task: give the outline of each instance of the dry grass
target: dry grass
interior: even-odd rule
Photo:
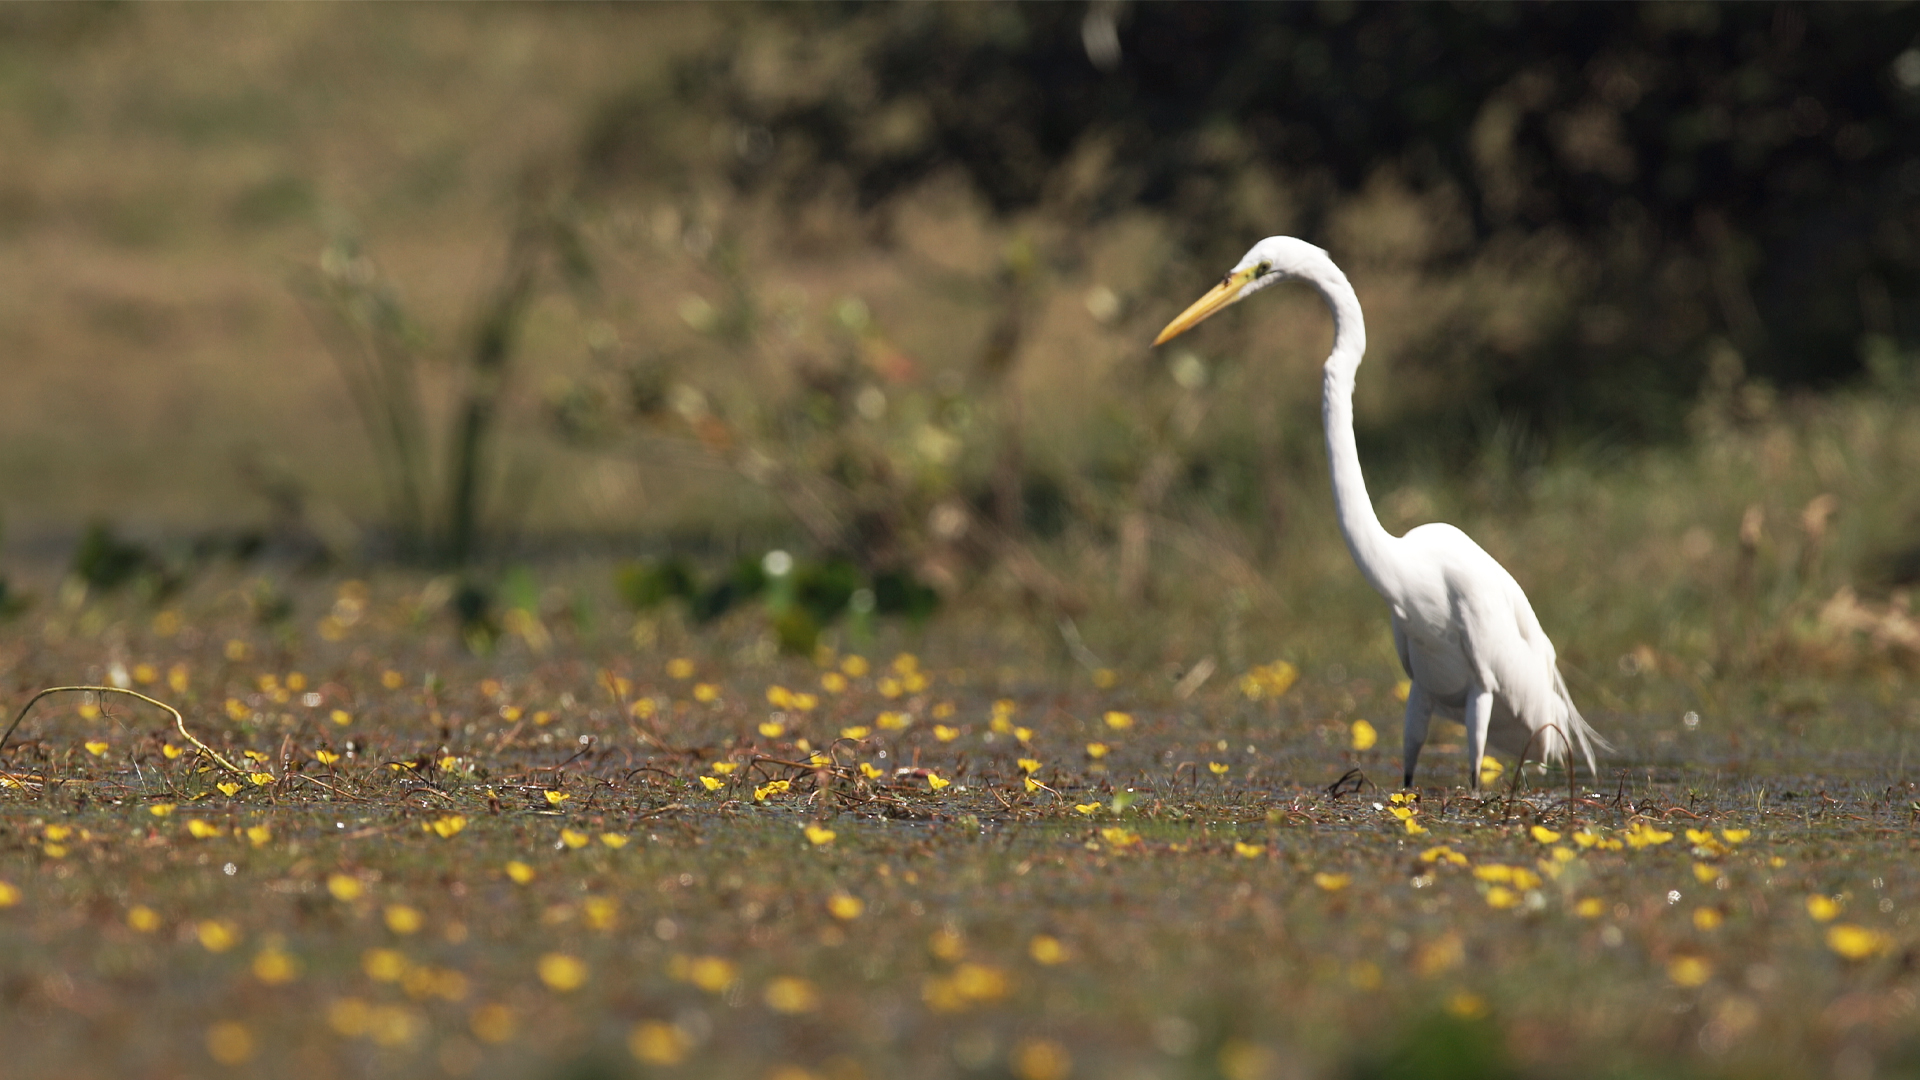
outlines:
[[[1460,788],[1458,742],[1433,747],[1415,800],[1333,784],[1347,769],[1392,776],[1393,675],[1378,665],[1313,664],[1278,699],[1249,700],[1233,667],[1181,698],[1156,668],[1067,675],[1023,645],[948,621],[904,655],[776,660],[746,615],[700,635],[655,623],[662,649],[635,656],[625,620],[531,619],[484,661],[455,646],[429,587],[396,580],[295,590],[295,620],[264,630],[211,581],[160,614],[86,603],[19,622],[5,653],[11,681],[119,677],[180,703],[193,729],[255,776],[234,777],[196,757],[163,716],[73,703],[41,708],[7,747],[0,803],[0,976],[11,1067],[19,1076],[349,1075],[1070,1076],[1615,1075],[1819,1075],[1911,1054],[1914,792],[1892,755],[1862,753],[1830,726],[1757,751],[1773,720],[1741,712],[1758,739],[1728,752],[1725,729],[1603,714],[1597,721],[1631,748],[1569,807],[1562,783],[1475,798]],[[1355,750],[1355,715],[1389,733],[1376,748]],[[1668,701],[1687,678],[1646,674]]]

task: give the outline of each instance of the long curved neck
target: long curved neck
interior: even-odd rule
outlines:
[[[1307,279],[1316,287],[1332,312],[1334,327],[1334,346],[1324,365],[1323,420],[1330,462],[1333,493],[1340,530],[1359,569],[1378,593],[1388,597],[1387,582],[1395,577],[1391,569],[1395,561],[1394,540],[1382,526],[1370,501],[1359,458],[1353,424],[1353,384],[1365,350],[1365,328],[1359,301],[1344,273],[1330,262]]]

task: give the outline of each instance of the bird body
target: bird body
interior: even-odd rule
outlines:
[[[1396,650],[1410,683],[1404,723],[1404,782],[1409,787],[1434,714],[1463,723],[1468,731],[1469,782],[1477,789],[1483,755],[1490,745],[1518,758],[1570,763],[1575,746],[1597,776],[1593,746],[1610,749],[1577,712],[1558,669],[1556,654],[1521,587],[1502,566],[1459,529],[1447,524],[1427,524],[1394,538],[1380,523],[1367,493],[1354,435],[1352,411],[1353,382],[1366,347],[1360,303],[1345,275],[1322,249],[1292,237],[1271,237],[1255,245],[1223,281],[1169,324],[1154,344],[1161,344],[1228,306],[1280,281],[1301,280],[1317,288],[1334,316],[1334,345],[1324,367],[1323,416],[1339,527],[1359,570],[1390,607]]]

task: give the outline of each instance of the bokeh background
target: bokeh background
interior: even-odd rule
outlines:
[[[1920,7],[1909,5],[1094,4],[354,6],[9,5],[0,9],[0,519],[12,597],[49,601],[60,578],[161,592],[216,562],[274,575],[411,566],[463,574],[468,616],[513,602],[500,580],[591,555],[621,563],[605,594],[717,619],[766,586],[752,571],[774,547],[802,559],[805,618],[771,631],[799,650],[832,632],[860,589],[886,614],[1013,613],[1068,664],[1362,654],[1390,665],[1383,619],[1347,562],[1328,512],[1317,403],[1329,322],[1310,292],[1271,293],[1159,352],[1152,335],[1261,236],[1289,232],[1327,247],[1357,284],[1371,345],[1358,385],[1362,454],[1388,527],[1451,519],[1515,569],[1590,695],[1645,669],[1706,684],[1737,670],[1901,672],[1920,652],[1903,588],[1920,574],[1920,407]]]

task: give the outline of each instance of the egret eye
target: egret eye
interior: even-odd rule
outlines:
[[[1264,276],[1272,272],[1272,263],[1263,261],[1257,268],[1256,276]]]

